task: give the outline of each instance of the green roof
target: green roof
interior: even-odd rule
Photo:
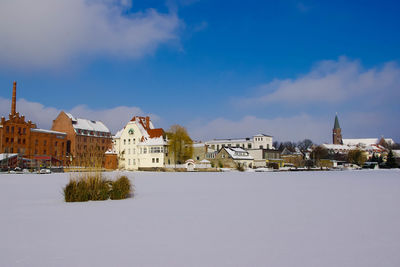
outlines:
[[[335,117],[334,129],[340,129],[340,127],[337,115]]]

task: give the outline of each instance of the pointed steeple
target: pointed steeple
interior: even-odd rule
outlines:
[[[332,137],[333,139],[333,144],[343,144],[342,136],[338,118],[337,113],[336,113],[334,125]]]
[[[334,131],[336,129],[340,129],[339,121],[338,118],[337,113],[336,113],[334,125],[334,129],[333,127]]]

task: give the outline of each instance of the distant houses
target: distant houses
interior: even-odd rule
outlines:
[[[354,150],[367,160],[374,160],[385,161],[395,143],[392,138],[370,138],[344,139],[337,114],[336,114],[332,131],[332,144],[312,145],[311,140],[305,140],[296,144],[288,142],[278,148],[273,146],[273,136],[261,133],[249,137],[235,138],[215,139],[203,142],[194,142],[188,137],[189,141],[182,146],[189,153],[177,161],[177,150],[170,151],[171,144],[183,144],[174,142],[170,132],[168,136],[162,128],[156,128],[149,116],[134,116],[113,136],[104,122],[77,117],[62,110],[53,121],[51,130],[37,128],[36,124],[28,120],[16,111],[16,81],[13,85],[11,111],[7,119],[2,116],[0,124],[0,169],[8,169],[17,167],[30,168],[42,168],[52,166],[85,168],[87,167],[113,170],[117,169],[126,170],[152,170],[185,169],[193,171],[198,170],[215,170],[219,168],[238,169],[242,170],[256,168],[272,168],[276,169],[288,166],[299,168],[316,166],[321,167],[336,167],[339,162],[348,162]],[[398,146],[391,154],[400,164],[400,151]]]

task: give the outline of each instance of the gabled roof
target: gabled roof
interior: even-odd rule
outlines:
[[[164,130],[161,128],[154,128],[154,127],[149,117],[144,117],[134,116],[131,120],[124,128],[117,132],[114,138],[120,138],[123,131],[127,126],[131,124],[135,124],[138,128],[142,136],[142,138],[138,141],[141,142],[137,145],[165,145],[164,136]]]
[[[225,149],[225,150],[229,155],[232,159],[237,160],[243,160],[243,159],[247,160],[251,160],[255,159],[251,156],[249,154],[247,151],[241,148],[234,148],[224,147],[221,149]]]
[[[99,132],[110,133],[109,129],[105,126],[103,122],[79,118],[74,117],[73,115],[69,113],[64,113],[71,119],[74,129],[77,129],[91,131]]]

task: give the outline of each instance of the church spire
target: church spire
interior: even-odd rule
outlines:
[[[332,137],[333,139],[333,144],[343,144],[342,136],[338,118],[337,113],[336,113],[334,125]]]
[[[334,125],[334,128],[332,129],[340,129],[339,121],[338,118],[337,113],[336,113]]]

